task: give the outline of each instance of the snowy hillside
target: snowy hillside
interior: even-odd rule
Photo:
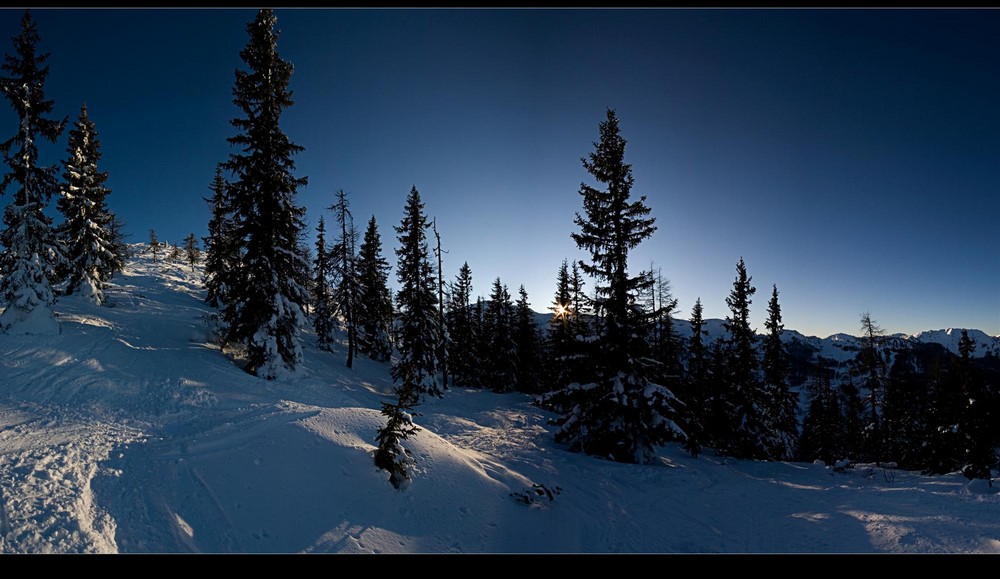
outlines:
[[[312,334],[304,333],[305,365],[300,377],[288,382],[260,380],[243,372],[209,340],[199,272],[140,258],[108,287],[109,306],[97,307],[73,296],[56,304],[62,333],[50,336],[0,336],[0,552],[911,552],[1000,551],[1000,495],[976,492],[959,474],[933,477],[862,467],[838,474],[821,465],[723,460],[708,450],[695,460],[673,444],[663,449],[657,465],[618,464],[564,451],[552,442],[551,414],[532,406],[529,396],[459,389],[421,405],[416,422],[422,429],[411,444],[419,464],[415,479],[405,492],[396,491],[372,462],[373,439],[380,422],[379,403],[392,387],[387,366],[360,359],[347,371],[341,349],[331,355],[315,349]],[[552,498],[531,492],[535,483],[553,491]]]

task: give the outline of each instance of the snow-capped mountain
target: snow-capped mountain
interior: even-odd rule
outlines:
[[[837,333],[824,338],[813,336],[807,336],[795,330],[785,329],[782,334],[782,341],[787,344],[797,342],[827,358],[840,362],[854,358],[862,343],[861,338],[844,333]],[[954,354],[958,354],[958,341],[961,335],[962,328],[950,328],[946,329],[922,331],[912,335],[899,333],[885,336],[885,345],[890,350],[899,350],[908,349],[917,344],[939,344]],[[1000,336],[991,336],[981,330],[969,328],[968,335],[977,343],[971,357],[980,358],[989,355],[1000,357]],[[703,329],[707,332],[706,343],[711,344],[725,335],[724,320],[711,318],[704,320]],[[690,324],[684,319],[675,320],[675,327],[679,336],[685,339],[689,338],[692,332]],[[536,320],[540,327],[544,327],[553,314],[536,312]]]

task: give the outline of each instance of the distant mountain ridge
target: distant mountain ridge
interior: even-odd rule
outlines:
[[[782,339],[786,344],[796,341],[818,352],[821,356],[839,361],[843,361],[854,358],[861,344],[861,338],[840,332],[824,338],[805,335],[795,330],[785,329],[782,334]],[[910,349],[917,344],[939,344],[955,355],[959,354],[958,343],[963,328],[946,328],[948,329],[929,330],[910,335],[899,333],[885,336],[888,348],[892,350]],[[990,355],[1000,357],[1000,336],[991,336],[978,329],[967,328],[968,334],[977,343],[971,357],[980,358]],[[707,343],[711,344],[717,339],[725,335],[724,320],[711,318],[704,321],[703,329],[708,332]],[[679,336],[689,338],[692,332],[689,322],[683,319],[674,319]],[[536,320],[540,327],[546,325],[553,314],[535,312]]]

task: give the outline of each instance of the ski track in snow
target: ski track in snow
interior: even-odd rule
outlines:
[[[210,341],[199,271],[139,258],[108,288],[109,307],[95,307],[73,296],[56,304],[63,333],[52,336],[0,336],[0,552],[1000,552],[1000,495],[975,493],[960,475],[931,477],[859,467],[842,474],[814,464],[735,461],[705,453],[695,460],[674,445],[663,448],[657,465],[623,465],[567,452],[552,442],[551,414],[532,406],[526,395],[455,389],[418,407],[420,432],[406,443],[417,459],[416,477],[406,491],[395,491],[372,462],[375,431],[383,422],[378,403],[393,392],[387,366],[357,357],[353,371],[343,367],[343,347],[330,354],[315,350],[312,333],[304,333],[305,368],[294,380],[269,382],[246,375]],[[559,493],[524,505],[513,498],[538,483]]]

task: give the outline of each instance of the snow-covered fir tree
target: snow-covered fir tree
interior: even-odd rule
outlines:
[[[791,391],[788,379],[788,363],[784,345],[780,339],[783,328],[780,305],[778,301],[778,290],[774,284],[768,307],[768,317],[764,324],[767,331],[763,346],[763,395],[761,402],[764,408],[766,427],[768,458],[775,460],[789,460],[794,456],[798,429],[797,413],[798,409],[798,395]]]
[[[388,286],[389,264],[382,254],[381,240],[374,214],[370,219],[359,248],[357,267],[358,272],[359,294],[357,316],[358,338],[358,351],[372,359],[378,361],[388,361],[391,353],[391,343],[390,339],[393,313],[391,296]]]
[[[541,388],[541,352],[540,341],[534,313],[531,308],[525,288],[521,285],[518,291],[518,298],[515,303],[514,326],[513,330],[516,349],[516,382],[518,390],[529,393],[538,393]]]
[[[725,371],[723,377],[724,386],[723,391],[730,413],[726,421],[725,431],[719,437],[723,451],[740,458],[767,459],[769,454],[766,442],[768,438],[763,391],[758,373],[759,367],[756,345],[757,337],[749,322],[750,307],[756,288],[751,285],[752,277],[748,275],[742,256],[736,266],[737,272],[730,295],[725,299],[730,311],[723,324],[727,332],[725,340]]]
[[[104,286],[114,273],[122,268],[121,257],[117,252],[113,233],[110,228],[113,218],[106,206],[106,198],[111,191],[105,186],[109,173],[99,171],[97,165],[101,157],[100,145],[94,123],[89,117],[87,107],[83,104],[78,121],[69,132],[68,157],[64,162],[64,184],[57,205],[65,220],[57,229],[57,234],[65,249],[68,282],[64,291],[68,294],[80,294],[98,304],[104,303]]]
[[[173,243],[168,243],[169,251],[168,257],[168,261],[176,262],[181,259],[181,252],[180,247]]]
[[[487,370],[486,386],[497,392],[507,392],[517,388],[517,346],[514,340],[513,318],[514,312],[510,294],[506,285],[497,277],[493,283],[489,301],[486,306],[483,328],[485,336],[485,342],[489,344],[489,356],[483,360]]]
[[[194,266],[201,260],[201,252],[198,247],[197,238],[194,233],[190,233],[184,240],[184,252],[185,258],[193,272]]]
[[[227,286],[222,312],[226,343],[244,346],[248,372],[271,379],[296,371],[303,355],[296,335],[305,321],[303,309],[308,300],[309,265],[300,241],[304,227],[304,210],[296,204],[296,191],[308,181],[305,177],[295,177],[293,156],[303,149],[291,141],[280,128],[281,111],[293,104],[288,87],[293,68],[277,51],[276,17],[270,9],[262,9],[247,27],[249,42],[240,54],[248,70],[236,70],[233,101],[244,115],[230,121],[239,133],[227,140],[240,151],[232,154],[224,166],[234,177],[227,189],[227,207],[231,211],[233,240],[239,248],[238,264]]]
[[[421,379],[417,367],[411,364],[394,367],[394,377],[398,382],[396,389],[397,400],[394,404],[383,400],[381,414],[387,418],[386,425],[378,430],[375,438],[378,448],[373,452],[375,465],[389,473],[389,481],[396,489],[404,490],[412,479],[415,460],[411,452],[404,446],[403,441],[416,434],[420,429],[413,424],[413,417],[418,415],[413,410],[418,404],[420,395],[415,386]]]
[[[209,188],[213,196],[204,199],[211,206],[211,216],[208,226],[208,237],[203,238],[205,249],[204,283],[206,288],[206,303],[212,307],[219,307],[227,301],[225,297],[228,285],[238,265],[239,249],[233,236],[232,225],[229,213],[227,189],[228,183],[224,180],[221,164],[216,169],[214,178]]]
[[[359,289],[359,285],[356,264],[356,244],[357,236],[346,193],[342,188],[336,192],[336,202],[328,208],[333,211],[339,228],[339,234],[332,251],[331,262],[335,277],[338,281],[333,293],[333,301],[336,306],[336,311],[343,320],[347,331],[348,341],[346,367],[352,368],[357,342],[356,336],[357,322],[356,317]]]
[[[649,462],[655,456],[654,447],[671,439],[684,437],[683,431],[675,421],[680,403],[668,389],[649,380],[652,371],[647,362],[650,350],[646,336],[650,316],[636,305],[637,296],[652,283],[648,275],[630,276],[627,268],[629,252],[656,230],[644,196],[630,201],[633,179],[630,165],[624,162],[625,141],[620,134],[618,117],[609,108],[606,120],[600,124],[600,140],[588,158],[583,159],[583,166],[606,190],[581,183],[580,193],[583,198],[584,215],[577,213],[575,221],[580,230],[571,235],[579,247],[590,252],[592,261],[579,264],[582,271],[596,279],[595,306],[602,318],[600,330],[596,335],[591,380],[585,384],[573,383],[543,399],[564,415],[558,420],[557,440],[568,444],[571,449],[623,462]]]
[[[0,235],[3,250],[0,254],[0,292],[5,308],[0,317],[0,331],[8,333],[58,333],[58,324],[51,309],[55,297],[52,287],[57,271],[64,260],[61,248],[51,228],[51,220],[43,211],[53,193],[58,191],[57,170],[56,166],[39,166],[38,140],[56,141],[63,131],[66,120],[58,121],[45,117],[52,112],[53,101],[45,99],[44,86],[49,70],[45,63],[49,54],[38,54],[35,49],[40,37],[29,11],[25,11],[21,21],[21,32],[13,38],[14,54],[7,54],[2,69],[5,74],[0,79],[0,89],[11,104],[19,119],[18,132],[0,145],[8,170],[0,184],[0,191],[6,192],[16,183],[11,201],[4,211],[3,220],[6,227]]]
[[[410,380],[417,393],[440,397],[443,391],[438,381],[435,350],[439,333],[434,270],[429,260],[426,232],[428,225],[423,203],[415,185],[408,194],[402,222],[394,228],[398,235],[399,246],[396,250],[398,261],[396,271],[399,287],[396,301],[399,321],[396,345],[399,352],[399,359],[393,367],[394,381]]]
[[[414,185],[408,195],[401,225],[395,227],[400,245],[396,251],[398,259],[397,277],[400,287],[397,297],[400,322],[397,340],[399,356],[391,371],[395,385],[396,403],[382,402],[382,413],[387,419],[386,426],[379,429],[376,438],[379,447],[374,451],[375,465],[390,473],[390,481],[397,489],[404,488],[411,478],[414,458],[401,442],[419,430],[412,423],[413,411],[423,394],[441,397],[441,387],[437,381],[435,347],[438,335],[434,272],[429,262],[426,236],[427,220],[419,193]]]
[[[480,363],[477,347],[476,323],[473,317],[475,313],[471,299],[473,289],[472,282],[472,273],[469,265],[466,261],[461,267],[452,285],[447,320],[450,336],[451,355],[450,360],[451,374],[454,385],[477,387]]]
[[[331,290],[329,283],[332,266],[330,253],[326,240],[326,231],[324,218],[320,216],[316,231],[317,232],[316,247],[313,265],[312,304],[313,325],[317,338],[317,347],[322,350],[330,351],[333,340],[333,331],[335,326]]]

